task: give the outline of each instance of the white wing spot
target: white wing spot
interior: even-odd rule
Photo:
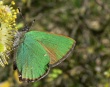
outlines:
[[[44,54],[44,56],[47,56],[47,54]]]

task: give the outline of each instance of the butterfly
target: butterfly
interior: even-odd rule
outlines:
[[[64,60],[66,59],[73,49],[75,45],[75,40],[74,40],[71,38],[65,36],[54,34],[49,33],[45,32],[37,31],[29,31],[22,35],[22,38],[21,36],[20,41],[16,50],[15,53],[14,57],[15,57],[14,69],[18,71],[19,75],[19,80],[22,81],[29,82],[33,82],[37,80],[37,81],[41,79],[46,76],[49,72],[50,68],[56,66]],[[17,41],[14,42],[17,43]]]

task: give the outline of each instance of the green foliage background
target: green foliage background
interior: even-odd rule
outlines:
[[[31,26],[31,30],[35,30],[44,31],[50,32],[58,34],[62,34],[70,37],[76,40],[76,45],[74,51],[70,56],[70,58],[68,58],[63,62],[59,65],[51,70],[48,76],[37,82],[31,83],[18,83],[15,78],[13,74],[14,74],[12,67],[13,58],[11,58],[10,63],[6,68],[0,68],[0,82],[3,82],[8,80],[12,86],[10,87],[110,87],[110,9],[109,11],[110,5],[110,0],[15,0],[16,4],[16,7],[19,7],[24,17],[24,20],[18,13],[17,26],[20,28],[24,27],[25,22],[28,26],[35,18],[36,20],[32,27]],[[9,5],[11,0],[3,0]]]

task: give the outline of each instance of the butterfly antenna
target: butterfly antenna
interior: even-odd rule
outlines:
[[[27,32],[28,32],[34,23],[35,21],[35,19],[34,19],[31,24],[30,27],[26,25],[28,24],[24,21],[25,25],[25,27],[21,30]],[[19,7],[18,10],[23,20],[25,19]]]
[[[21,16],[23,20],[25,20],[25,19],[19,7],[18,10],[20,14],[20,16]],[[28,27],[26,22],[24,21],[25,25],[25,26],[26,27],[21,30],[24,31],[24,29]]]
[[[31,28],[35,22],[35,19],[34,19],[31,24],[29,28],[28,27],[28,32],[30,28],[31,30]]]

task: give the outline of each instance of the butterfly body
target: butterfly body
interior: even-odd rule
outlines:
[[[36,31],[32,31],[25,33],[21,39],[20,43],[19,44],[17,49],[16,50],[15,55],[16,67],[19,73],[19,79],[23,81],[33,82],[33,81],[42,79],[44,77],[47,75],[50,69],[50,67],[53,67],[57,65],[65,59],[69,54],[74,47],[75,43],[76,42],[72,39],[71,38],[60,35],[52,34],[44,32]],[[17,43],[16,41],[15,43]]]

